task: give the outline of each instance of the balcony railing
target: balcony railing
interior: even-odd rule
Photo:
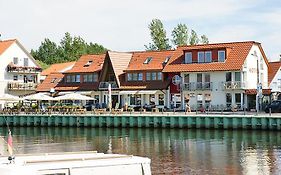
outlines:
[[[245,87],[245,82],[237,81],[229,81],[227,82],[222,82],[222,86],[224,90],[241,89],[244,89]]]
[[[108,89],[109,84],[111,84],[111,88],[113,89],[117,89],[118,87],[116,83],[117,82],[100,82],[99,87],[99,89],[103,89],[104,90]]]
[[[42,68],[38,67],[28,67],[14,66],[8,65],[7,68],[7,72],[11,72],[26,73],[37,73],[42,72]]]
[[[16,82],[9,82],[8,85],[8,90],[28,90],[32,91],[36,90],[37,84],[38,83],[34,83],[28,82],[29,83],[24,83],[20,82],[22,83]]]
[[[192,82],[188,83],[184,83],[183,86],[183,90],[188,91],[203,90],[212,90],[212,82]]]

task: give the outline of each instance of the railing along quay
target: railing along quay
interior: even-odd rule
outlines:
[[[68,127],[127,127],[150,128],[198,128],[231,129],[248,129],[271,130],[281,130],[281,116],[269,116],[235,115],[190,115],[186,114],[162,115],[158,114],[154,115],[144,114],[119,114],[115,115],[109,114],[96,115],[94,114],[72,115],[61,115],[57,114],[49,115],[45,114],[39,115],[25,114],[19,114],[15,115],[0,115],[0,126],[7,126],[5,125],[14,126],[45,126]]]

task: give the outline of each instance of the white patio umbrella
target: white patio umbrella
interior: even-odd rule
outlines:
[[[108,105],[109,111],[111,111],[112,105],[112,94],[111,85],[109,82],[108,89]]]
[[[23,99],[21,98],[20,97],[8,94],[2,94],[4,95],[0,96],[0,101],[19,101]]]
[[[95,100],[94,98],[83,95],[76,93],[71,93],[67,94],[53,98],[56,100]]]
[[[43,101],[41,100],[52,101],[56,99],[54,98],[49,96],[43,93],[38,93],[34,94],[23,97],[24,100],[32,100]]]

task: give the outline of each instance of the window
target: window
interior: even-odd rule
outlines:
[[[28,67],[28,58],[24,58],[24,66],[27,67]]]
[[[139,94],[137,95],[130,95],[130,105],[141,105],[141,95]]]
[[[18,59],[19,58],[15,57],[13,59],[13,64],[17,65],[18,63]]]
[[[241,73],[239,72],[235,72],[235,81],[240,82],[241,80]]]
[[[210,74],[208,73],[206,73],[204,77],[204,82],[205,80],[204,85],[204,89],[205,89],[209,90],[211,87]]]
[[[184,77],[184,83],[189,83],[190,79],[190,75],[189,74],[185,74]]]
[[[152,72],[151,75],[152,79],[151,77],[152,80],[156,80],[156,72]]]
[[[94,61],[90,60],[82,67],[89,67],[92,63]]]
[[[232,80],[232,73],[230,72],[226,72],[226,82],[231,82]]]
[[[158,80],[162,80],[162,72],[158,72],[157,74],[157,78]]]
[[[51,82],[51,83],[55,83],[55,82],[57,79],[58,78],[53,78]]]
[[[133,73],[133,81],[137,81],[138,79],[138,74],[137,73]]]
[[[198,63],[204,63],[204,52],[198,52]]]
[[[184,62],[185,64],[192,63],[192,52],[186,52],[185,54],[185,58]]]
[[[80,75],[78,73],[75,77],[75,82],[78,83],[80,82]]]
[[[75,77],[77,76],[73,75],[71,77],[71,82],[75,82]]]
[[[235,93],[235,102],[239,109],[241,106],[241,94],[239,93]]]
[[[94,73],[93,76],[93,82],[98,82],[98,73]]]
[[[169,60],[171,57],[172,56],[167,56],[164,62],[162,63],[167,64]]]
[[[66,76],[66,81],[67,83],[71,82],[71,76],[69,75]]]
[[[232,102],[232,95],[230,93],[226,93],[226,104],[227,108],[231,108]]]
[[[14,81],[17,81],[18,80],[18,76],[16,75],[14,75],[13,78]]]
[[[143,74],[142,73],[138,73],[138,81],[142,81],[143,79]]]
[[[130,73],[127,74],[127,79],[128,81],[132,81],[132,74]]]
[[[146,80],[149,81],[151,80],[151,73],[146,73]]]
[[[150,61],[151,63],[152,57],[147,57],[145,61],[144,60],[144,64],[149,64]]]
[[[218,62],[224,62],[225,60],[225,51],[221,50],[222,51],[218,51]]]
[[[164,105],[164,94],[159,94],[158,97],[158,105]]]
[[[198,74],[197,75],[197,87],[196,85],[197,89],[202,89],[203,85],[202,87],[202,74],[200,73]]]
[[[212,52],[210,51],[206,51],[205,54],[205,62],[208,63],[212,62]]]

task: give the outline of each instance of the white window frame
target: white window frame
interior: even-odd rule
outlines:
[[[200,51],[198,52],[197,59],[198,60],[198,63],[204,63],[205,62],[205,58],[204,57],[205,57],[205,53],[203,51]],[[202,58],[200,58],[200,55],[204,56]],[[202,60],[201,59],[202,59]]]
[[[189,64],[192,63],[192,52],[185,52],[185,57],[184,62],[185,64]],[[189,56],[191,57],[188,57]]]
[[[162,80],[162,72],[158,72],[157,74],[157,78],[158,80]]]
[[[80,74],[76,74],[75,77],[75,81],[76,83],[80,83]]]
[[[206,57],[204,59],[205,63],[211,63],[212,61],[212,51],[206,51],[204,55]],[[207,60],[207,56],[209,53],[210,57],[210,60]]]
[[[225,62],[226,58],[226,55],[225,50],[219,50],[218,53],[218,62]],[[220,53],[224,53],[224,56],[223,60],[220,58]]]
[[[152,73],[148,72],[146,74],[146,81],[151,81],[151,74]]]
[[[132,81],[132,74],[131,73],[127,73],[127,81]]]

